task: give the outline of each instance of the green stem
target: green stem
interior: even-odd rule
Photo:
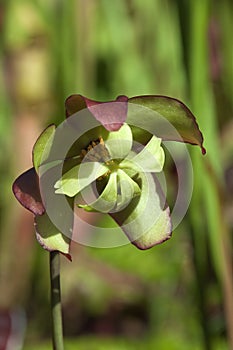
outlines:
[[[53,350],[64,350],[63,337],[62,317],[61,302],[60,279],[60,257],[59,252],[54,251],[50,253],[50,272],[51,294],[51,300],[52,322],[53,345]]]

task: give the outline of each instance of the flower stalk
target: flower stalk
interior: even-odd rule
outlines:
[[[52,324],[52,330],[53,346],[53,350],[64,350],[63,335],[62,315],[61,300],[60,277],[60,255],[58,251],[50,252],[50,272],[51,294],[51,302]]]

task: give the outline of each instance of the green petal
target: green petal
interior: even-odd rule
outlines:
[[[134,198],[125,210],[124,210],[119,213],[110,214],[121,227],[132,243],[140,249],[147,249],[170,238],[171,234],[171,223],[169,213],[169,208],[164,209],[165,203],[164,197],[159,186],[154,179],[153,175],[141,173],[139,178],[141,190],[141,195]]]
[[[118,183],[120,187],[120,193],[118,196],[116,209],[119,211],[123,209],[130,203],[133,198],[141,193],[141,190],[138,184],[129,177],[123,170],[119,169],[118,168],[117,175]]]
[[[148,133],[144,133],[144,129],[165,140],[171,140],[185,142],[200,146],[204,155],[205,151],[203,144],[203,136],[199,129],[198,125],[194,116],[185,104],[178,100],[167,96],[151,96],[139,96],[128,99],[128,110],[127,123],[142,128],[141,130],[136,128],[136,133],[139,139],[143,140],[144,134],[147,140],[148,138]],[[170,124],[173,127],[169,127]]]
[[[84,205],[78,204],[78,207],[85,209],[87,211],[97,211],[103,213],[107,213],[111,211],[115,206],[117,201],[117,174],[118,173],[115,172],[111,173],[107,184],[105,188],[97,200],[88,205]],[[82,193],[82,196],[86,194]]]
[[[147,144],[140,153],[130,159],[130,161],[136,165],[137,167],[141,168],[141,171],[146,172],[158,172],[162,171],[164,164],[165,156],[163,148],[159,145],[161,145],[161,139],[154,136],[153,136]],[[126,160],[121,162],[121,166],[123,166],[127,164],[127,158]]]
[[[38,173],[39,166],[48,159],[52,144],[55,134],[55,129],[56,129],[55,125],[51,125],[45,129],[39,137],[36,142],[33,148],[33,164],[37,173]]]
[[[85,162],[87,163],[82,163],[74,167],[62,176],[62,179],[56,182],[54,187],[56,188],[55,194],[64,194],[70,197],[74,197],[78,193],[94,181],[108,171],[108,168],[104,165],[98,162]]]
[[[70,245],[70,239],[62,234],[50,220],[47,214],[43,214],[45,215],[35,217],[35,227],[36,231],[37,239],[44,249],[48,250],[49,251],[58,251],[66,255],[69,255]]]
[[[132,178],[136,175],[142,171],[142,169],[138,167],[137,166],[137,165],[130,160],[130,158],[125,158],[119,165],[119,169],[121,169],[131,178]],[[133,158],[134,154],[135,156],[135,152],[132,157]],[[130,157],[132,155],[128,156]]]
[[[127,124],[123,124],[123,126],[117,131],[107,132],[106,130],[102,135],[105,142],[105,145],[108,150],[110,154],[112,159],[122,159],[126,157],[130,151],[132,147],[133,138],[132,137],[132,133],[130,128]]]

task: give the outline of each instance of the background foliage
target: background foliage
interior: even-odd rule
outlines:
[[[48,256],[35,241],[31,214],[19,207],[11,192],[11,183],[18,174],[31,166],[31,149],[38,135],[51,122],[60,123],[64,117],[64,99],[72,93],[80,93],[90,98],[104,100],[113,99],[118,95],[163,94],[182,99],[196,115],[205,139],[207,155],[202,157],[199,150],[190,148],[194,170],[194,182],[193,200],[184,221],[175,231],[171,241],[143,253],[130,245],[113,249],[97,249],[74,245],[74,260],[72,264],[63,259],[62,278],[65,330],[67,349],[77,349],[102,349],[227,349],[233,342],[233,309],[232,276],[230,257],[233,201],[233,66],[232,34],[233,30],[233,6],[230,0],[215,1],[207,0],[86,0],[52,1],[36,0],[2,0],[0,4],[0,60],[2,68],[0,74],[0,182],[1,186],[0,217],[0,309],[11,309],[21,308],[25,310],[28,322],[25,337],[25,349],[49,349],[50,322],[49,313]],[[173,163],[168,163],[167,170],[171,195],[175,186]]]

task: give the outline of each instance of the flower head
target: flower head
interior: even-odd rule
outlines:
[[[194,117],[188,108],[178,100],[163,96],[137,96],[129,99],[125,96],[119,96],[115,101],[107,102],[99,102],[88,99],[80,95],[72,95],[66,101],[66,121],[58,127],[51,125],[41,134],[33,148],[33,163],[34,167],[17,178],[13,185],[13,190],[16,197],[23,206],[34,213],[37,238],[41,245],[48,250],[57,250],[70,257],[69,247],[72,236],[75,214],[76,210],[109,214],[119,225],[132,243],[141,249],[147,249],[170,238],[172,229],[170,217],[170,212],[156,174],[161,172],[164,166],[165,156],[161,143],[164,139],[200,145],[204,154],[203,138]]]

